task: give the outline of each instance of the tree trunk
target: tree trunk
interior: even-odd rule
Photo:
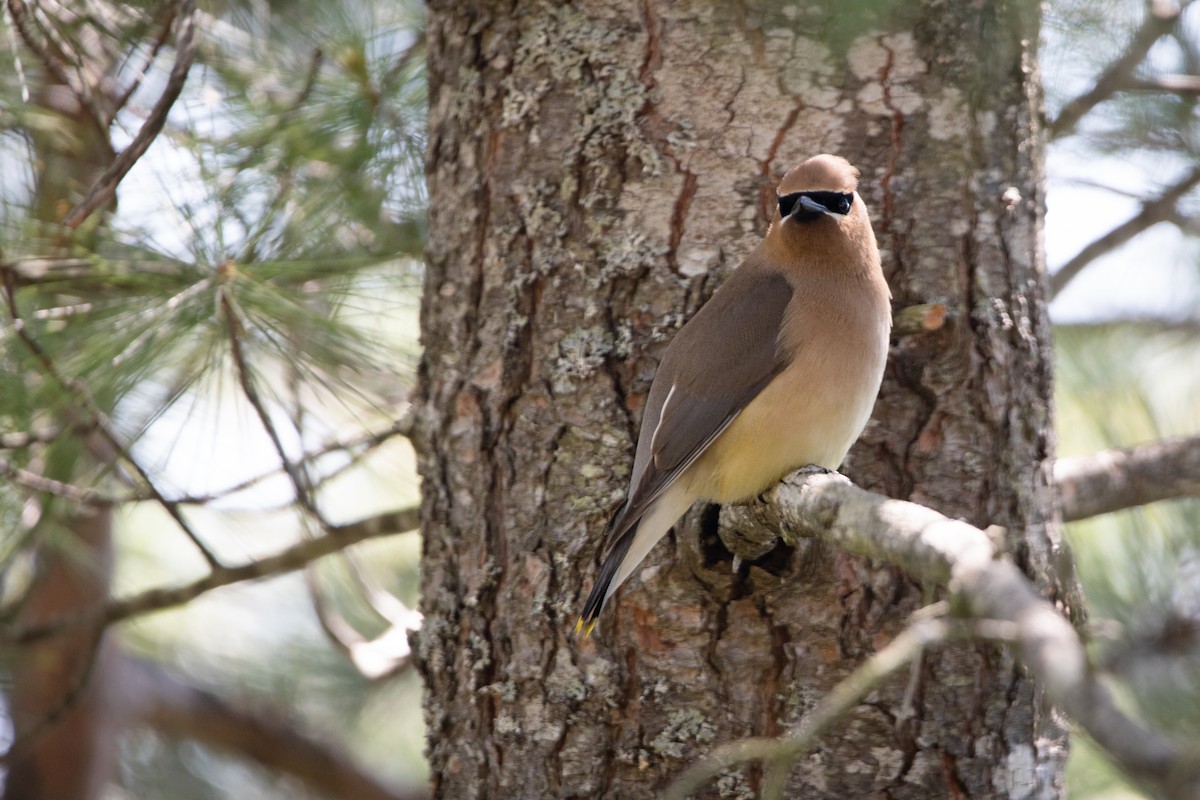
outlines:
[[[4,800],[90,800],[101,797],[113,772],[117,741],[110,681],[119,668],[120,652],[104,631],[79,626],[7,656],[13,673],[10,694],[15,741],[3,793]],[[65,508],[61,498],[39,497],[35,576],[17,617],[18,624],[33,625],[100,606],[109,598],[114,558],[111,506],[99,505],[84,509]],[[63,254],[88,245],[116,203],[112,203],[72,241],[60,226],[64,215],[116,158],[106,129],[62,82],[47,77],[37,96],[37,104],[51,125],[33,140],[37,169],[32,207],[35,221],[46,226],[49,255]],[[45,466],[48,477],[68,483],[97,464],[97,455],[111,450],[98,434],[78,435],[70,427],[80,424],[77,412],[54,409],[59,427],[72,431],[55,444]],[[88,76],[109,74],[117,62],[93,33],[82,30],[79,40]],[[54,384],[55,379],[44,372],[29,379]],[[68,297],[60,305],[79,302],[79,297]],[[14,338],[13,349],[28,357]]]
[[[118,654],[113,643],[91,628],[81,626],[21,651],[13,660],[10,702],[15,737],[14,756],[5,781],[3,800],[93,800],[102,796],[113,769],[116,746],[113,707],[109,682]],[[38,575],[21,608],[18,623],[33,624],[94,607],[107,599],[112,573],[112,511],[106,506],[71,515],[61,535],[69,540],[41,548]]]
[[[420,647],[435,794],[439,798],[654,797],[688,764],[720,742],[788,731],[834,684],[897,632],[926,597],[900,570],[817,545],[776,550],[733,573],[711,509],[697,510],[657,547],[584,642],[571,629],[596,570],[599,536],[627,481],[642,404],[666,342],[765,232],[775,184],[789,165],[818,152],[842,153],[859,167],[897,309],[942,304],[902,315],[873,422],[843,468],[860,485],[1007,531],[1014,559],[1051,592],[1058,535],[1044,466],[1051,456],[1051,354],[1043,288],[1041,157],[1035,3],[900,3],[885,17],[871,4],[761,4],[595,0],[578,9],[532,1],[462,3],[434,0],[428,14],[430,239],[424,300],[419,439],[424,490],[423,628]],[[1038,690],[1001,647],[966,642],[927,653],[914,672],[887,684],[792,770],[787,796],[811,798],[1054,797],[1061,792],[1066,726],[1039,703]],[[751,766],[723,777],[708,796],[756,797],[762,771]]]

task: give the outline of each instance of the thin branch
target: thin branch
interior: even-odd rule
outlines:
[[[245,332],[245,326],[233,300],[231,286],[236,277],[236,267],[229,261],[221,267],[223,281],[218,291],[220,306],[227,321],[230,344],[230,350],[239,384],[268,436],[285,472],[291,481],[297,502],[301,508],[324,526],[329,527],[313,499],[307,477],[299,467],[289,458],[264,402],[258,392],[242,346],[242,338]]]
[[[1064,521],[1073,521],[1162,500],[1189,497],[1200,497],[1200,435],[1156,442],[1129,448],[1107,450],[1081,457],[1058,459],[1053,468],[1054,481],[1058,484]]]
[[[1200,335],[1200,317],[1186,317],[1178,318],[1143,315],[1125,316],[1093,322],[1056,323],[1054,327],[1056,331],[1073,331],[1102,333],[1113,331],[1124,330],[1144,335],[1167,334],[1181,334],[1189,336]]]
[[[24,257],[11,260],[0,260],[0,272],[4,273],[6,280],[10,275],[13,286],[19,288],[35,285],[48,285],[63,281],[77,281],[90,278],[100,280],[108,279],[114,275],[150,274],[168,277],[181,277],[185,270],[179,265],[167,262],[120,260],[85,258]]]
[[[22,449],[37,444],[47,444],[55,441],[62,435],[63,431],[59,429],[45,429],[26,432],[16,432],[0,433],[0,449]]]
[[[1073,131],[1080,120],[1097,105],[1115,94],[1132,78],[1133,72],[1144,59],[1153,45],[1163,36],[1170,32],[1180,17],[1182,10],[1176,3],[1151,0],[1147,3],[1146,16],[1121,55],[1102,72],[1091,89],[1067,103],[1049,126],[1050,139],[1058,138]]]
[[[409,611],[407,619],[399,620],[373,639],[368,639],[350,624],[326,599],[320,588],[315,565],[310,563],[306,569],[305,576],[318,622],[332,643],[345,654],[363,676],[371,680],[377,680],[397,674],[411,665],[411,646],[408,636],[409,632],[420,630],[421,614]],[[343,555],[349,556],[349,551],[343,551]]]
[[[1140,211],[1133,217],[1084,247],[1078,254],[1051,275],[1050,284],[1052,300],[1094,260],[1122,245],[1137,235],[1158,223],[1171,220],[1176,212],[1176,203],[1200,183],[1200,165],[1196,165],[1179,181],[1167,189],[1157,198],[1144,202]]]
[[[243,227],[250,232],[238,258],[240,263],[249,263],[256,260],[260,244],[263,240],[277,225],[280,214],[291,201],[296,184],[293,178],[294,168],[289,160],[284,162],[276,178],[278,188],[271,200],[261,212],[257,224],[251,224],[248,220],[241,219]],[[316,85],[324,58],[323,50],[316,48],[312,52],[304,83],[295,98],[276,118],[271,127],[271,131],[263,133],[256,145],[252,146],[235,169],[248,169],[252,161],[259,157],[286,123],[296,115],[307,101]],[[236,213],[237,203],[232,206]]]
[[[116,158],[112,164],[96,181],[85,196],[64,218],[63,225],[71,229],[77,228],[95,211],[114,197],[117,186],[162,130],[171,109],[181,93],[195,56],[195,0],[180,0],[175,46],[176,58],[163,92],[131,143]]]
[[[1145,199],[1145,193],[1121,186],[1114,185],[1110,182],[1091,177],[1076,175],[1058,179],[1057,183],[1063,185],[1097,189],[1141,202]]]
[[[20,88],[22,102],[26,103],[30,101],[29,85],[27,81],[15,31],[15,24],[12,20],[9,3],[5,2],[4,11],[0,20],[6,31],[6,38],[14,66],[17,79],[17,84]]]
[[[356,584],[363,593],[368,604],[381,619],[393,625],[415,631],[419,629],[423,616],[418,612],[409,608],[397,597],[387,590],[367,571],[354,551],[346,550],[341,554]]]
[[[1120,87],[1125,90],[1132,91],[1162,92],[1173,94],[1200,96],[1200,75],[1180,74],[1164,74],[1146,78],[1131,78]]]
[[[84,302],[75,304],[48,307],[35,310],[31,316],[37,320],[61,320],[92,313],[96,307],[92,302]]]
[[[285,125],[294,118],[307,101],[316,85],[324,60],[324,51],[320,48],[313,48],[304,82],[294,98],[277,114],[275,118],[249,146],[250,151],[244,157],[234,164],[233,169],[238,170],[248,169],[252,161],[262,156],[260,151],[268,147]]]
[[[801,721],[798,731],[780,738],[755,737],[745,739],[719,747],[682,773],[664,794],[664,800],[685,800],[712,778],[737,764],[749,761],[765,761],[774,764],[773,777],[761,794],[765,800],[780,797],[787,777],[787,766],[815,744],[826,732],[860,704],[863,699],[897,671],[917,658],[924,648],[945,638],[949,630],[948,622],[938,619],[923,619],[906,628],[881,650],[868,659],[823,697],[815,709]]]
[[[270,577],[299,569],[311,562],[366,539],[417,529],[419,522],[419,508],[410,507],[347,524],[329,527],[327,534],[299,542],[274,554],[237,566],[219,566],[200,579],[180,586],[151,589],[84,612],[66,615],[35,625],[0,632],[0,644],[25,645],[44,639],[72,626],[97,624],[106,626],[148,613],[184,604],[211,590],[236,583]]]
[[[366,642],[366,638],[361,634],[339,613],[329,604],[320,588],[318,574],[313,563],[309,563],[305,569],[305,580],[318,622],[326,636],[357,667],[354,657],[354,648]]]
[[[110,506],[114,504],[113,498],[106,497],[93,490],[81,488],[72,484],[52,479],[26,469],[17,467],[6,461],[0,460],[0,475],[16,485],[28,490],[63,498],[84,507]]]
[[[299,731],[290,721],[247,707],[245,703],[232,703],[210,691],[189,683],[158,665],[142,659],[129,659],[122,672],[125,703],[136,713],[136,721],[170,737],[192,739],[208,746],[251,759],[266,767],[292,776],[323,796],[372,800],[417,800],[428,796],[427,792],[415,789],[399,790],[387,786],[331,743],[319,741]]]
[[[169,8],[166,12],[166,17],[158,36],[153,43],[150,50],[139,69],[135,73],[125,91],[113,101],[107,120],[108,127],[114,122],[118,114],[126,105],[139,88],[152,65],[169,37],[176,15],[177,9]]]
[[[105,130],[104,122],[105,116],[99,108],[86,82],[73,80],[64,61],[35,35],[33,29],[34,23],[30,16],[29,8],[23,0],[6,0],[10,17],[23,43],[33,52],[56,81],[70,90],[96,126],[98,130]],[[50,38],[47,34],[47,44]]]
[[[316,489],[361,461],[362,457],[376,447],[396,436],[410,437],[412,433],[414,422],[411,412],[385,429],[366,434],[356,439],[344,442],[338,441],[330,442],[301,456],[300,461],[315,460],[336,452],[362,449],[362,453],[352,453],[346,463],[318,478],[315,484]],[[236,494],[281,474],[282,467],[264,471],[222,489],[207,494],[178,496],[174,501],[182,505],[203,505]]]
[[[413,62],[424,57],[426,41],[424,30],[418,30],[413,42],[398,57],[385,74],[382,84],[389,87]]]
[[[1072,625],[1048,602],[1013,563],[1000,560],[988,533],[961,521],[952,520],[928,508],[862,490],[837,474],[807,477],[789,476],[761,502],[746,506],[730,506],[722,509],[722,527],[763,538],[774,535],[792,543],[802,537],[817,536],[850,552],[896,563],[920,583],[949,587],[952,605],[964,608],[971,617],[1015,624],[1016,639],[1012,646],[1022,663],[1039,682],[1049,699],[1090,735],[1126,773],[1170,798],[1200,798],[1200,760],[1183,752],[1161,734],[1148,729],[1124,713],[1091,667],[1081,640]]]

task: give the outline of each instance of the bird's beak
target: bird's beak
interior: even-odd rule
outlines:
[[[780,211],[782,218],[795,217],[799,219],[815,219],[822,214],[836,219],[845,217],[849,212],[853,203],[853,194],[847,193],[824,191],[804,191],[778,197]]]
[[[836,214],[828,208],[806,195],[801,195],[797,204],[797,208],[806,212],[813,213],[827,214],[833,216],[841,216]]]

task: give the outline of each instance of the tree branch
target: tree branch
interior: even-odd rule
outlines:
[[[237,278],[237,267],[227,260],[219,269],[222,281],[218,289],[220,308],[226,319],[231,353],[238,382],[244,395],[250,403],[267,435],[293,488],[295,499],[300,508],[327,528],[327,524],[310,491],[311,482],[302,468],[290,459],[275,427],[265,403],[258,392],[242,344],[242,337],[245,332],[245,325],[233,299],[231,285]]]
[[[62,435],[63,431],[55,428],[49,428],[24,432],[14,432],[0,433],[0,449],[23,449],[39,444],[48,444],[54,442]]]
[[[82,507],[89,508],[114,505],[114,501],[93,490],[84,488],[46,477],[32,471],[17,467],[5,460],[0,460],[0,476],[27,490],[63,498]]]
[[[87,280],[106,281],[117,275],[143,273],[174,277],[182,274],[183,268],[179,265],[162,262],[106,259],[73,257],[44,257],[30,256],[0,261],[0,270],[15,288],[36,285],[52,285],[59,282],[74,282]]]
[[[1073,521],[1162,500],[1185,497],[1200,497],[1200,436],[1161,441],[1129,448],[1107,450],[1081,457],[1058,459],[1053,468],[1054,481],[1058,483],[1063,521]]]
[[[321,591],[316,570],[311,562],[305,571],[305,577],[318,621],[327,638],[344,654],[364,677],[371,680],[377,680],[400,673],[412,664],[412,652],[408,634],[419,630],[422,617],[418,612],[408,610],[404,619],[389,620],[389,628],[372,639],[368,639],[349,623],[327,600]],[[396,598],[390,599],[399,604]]]
[[[1161,734],[1149,730],[1120,710],[1088,662],[1086,652],[1073,626],[1044,598],[1014,564],[996,559],[998,554],[987,533],[964,522],[952,520],[928,508],[862,490],[837,474],[807,477],[789,476],[761,502],[746,506],[729,506],[722,510],[722,526],[760,538],[779,536],[791,543],[802,537],[816,536],[851,552],[896,563],[921,583],[948,586],[952,603],[973,618],[1013,623],[1016,636],[1012,646],[1025,667],[1038,679],[1051,703],[1066,711],[1130,776],[1172,798],[1200,799],[1200,761],[1185,755]]]
[[[1133,315],[1125,317],[1119,317],[1092,322],[1059,323],[1054,326],[1056,331],[1079,331],[1085,334],[1100,334],[1118,331],[1127,331],[1140,335],[1178,334],[1190,337],[1200,335],[1200,317],[1185,317],[1179,318],[1163,316]]]
[[[140,68],[134,74],[129,84],[119,97],[115,97],[107,119],[107,124],[111,125],[121,111],[140,87],[146,75],[169,37],[178,9],[172,8],[166,10],[165,17],[160,33],[155,39]]]
[[[264,578],[296,570],[315,560],[367,539],[415,529],[419,523],[419,508],[411,507],[343,525],[330,527],[326,535],[301,541],[272,555],[237,566],[219,566],[200,579],[180,586],[151,589],[126,598],[112,601],[102,607],[78,613],[69,614],[26,627],[0,631],[0,644],[25,645],[41,640],[75,625],[109,625],[140,615],[187,603],[210,590],[244,581]]]
[[[1061,110],[1058,116],[1048,127],[1050,138],[1055,139],[1072,132],[1080,120],[1097,105],[1118,92],[1132,77],[1133,72],[1144,59],[1153,45],[1173,28],[1182,13],[1182,9],[1174,3],[1163,0],[1151,0],[1147,3],[1146,16],[1121,55],[1102,72],[1091,89],[1067,103]]]
[[[165,125],[169,113],[182,90],[195,56],[195,0],[181,0],[178,15],[178,26],[175,45],[176,58],[163,92],[131,143],[116,158],[111,165],[96,181],[85,196],[63,219],[63,226],[72,229],[77,228],[97,209],[112,199],[119,184],[136,162],[146,151]]]
[[[317,740],[298,731],[286,721],[227,702],[216,694],[188,683],[153,662],[130,658],[122,671],[126,700],[134,709],[136,720],[170,737],[192,739],[209,746],[249,758],[268,768],[291,775],[324,796],[360,800],[417,800],[428,796],[427,792],[416,790],[401,791],[387,786],[331,744]]]
[[[1120,87],[1125,90],[1134,91],[1161,92],[1184,95],[1200,95],[1200,76],[1187,74],[1165,74],[1147,78],[1132,78],[1128,80]]]
[[[87,83],[82,79],[74,80],[62,59],[51,48],[48,34],[46,43],[42,43],[34,33],[33,29],[34,25],[24,0],[7,0],[7,7],[13,23],[23,42],[35,55],[54,79],[70,90],[98,130],[103,130],[105,117]]]
[[[1145,230],[1161,222],[1168,221],[1174,217],[1178,201],[1200,183],[1200,165],[1197,165],[1178,182],[1167,189],[1157,198],[1144,202],[1140,211],[1133,217],[1084,247],[1079,253],[1050,276],[1051,299],[1057,297],[1092,261],[1125,243]]]

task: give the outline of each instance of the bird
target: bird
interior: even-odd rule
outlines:
[[[604,538],[600,570],[574,630],[590,635],[603,608],[655,545],[697,500],[726,504],[752,499],[794,470],[809,465],[835,471],[868,422],[881,385],[891,331],[891,296],[866,208],[857,191],[860,172],[842,157],[822,153],[793,166],[778,184],[773,219],[763,239],[715,293],[674,336],[663,355],[646,400],[626,498],[609,519]]]

